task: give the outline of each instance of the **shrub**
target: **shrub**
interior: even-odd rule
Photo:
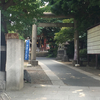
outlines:
[[[87,58],[87,49],[86,48],[84,49],[80,49],[79,52],[80,58]]]

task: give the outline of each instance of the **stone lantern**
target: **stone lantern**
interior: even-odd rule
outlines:
[[[62,58],[62,61],[67,62],[65,61],[69,61],[68,56],[66,50],[67,52],[67,45],[69,45],[68,41],[67,43],[66,41],[64,44],[63,42],[64,48],[64,54]]]
[[[57,55],[56,60],[62,60],[62,58],[64,54],[64,49],[62,48],[64,48],[62,44],[59,44],[57,52]]]
[[[68,44],[70,43],[66,42],[58,45],[60,46],[58,48],[56,60],[69,61],[68,58],[66,51],[67,49],[67,45],[70,45]]]

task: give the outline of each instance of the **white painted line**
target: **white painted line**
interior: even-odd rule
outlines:
[[[65,86],[65,85],[62,80],[60,80],[58,76],[53,73],[46,65],[41,62],[39,62],[39,64],[47,75],[50,79],[53,85],[58,85]]]

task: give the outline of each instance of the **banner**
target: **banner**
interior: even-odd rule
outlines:
[[[30,40],[26,40],[26,44],[25,53],[25,60],[29,60],[29,50],[30,44]]]

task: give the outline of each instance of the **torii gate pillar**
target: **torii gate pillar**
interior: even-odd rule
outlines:
[[[74,30],[75,28],[74,37],[74,55],[73,66],[75,66],[75,63],[78,67],[79,65],[79,35],[77,29],[77,22],[74,18]]]
[[[33,24],[35,25],[32,25],[32,45],[31,58],[31,62],[32,66],[37,66],[38,65],[38,61],[36,61],[36,48],[37,36],[37,25]]]

